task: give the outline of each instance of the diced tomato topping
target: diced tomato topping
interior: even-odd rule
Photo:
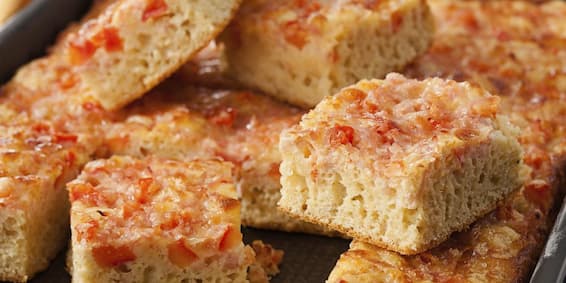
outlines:
[[[104,47],[106,51],[111,52],[119,51],[123,50],[123,43],[122,39],[119,35],[119,32],[117,28],[111,27],[109,28],[105,28],[96,35],[94,36],[98,36],[101,37],[101,44],[104,44]]]
[[[72,41],[69,45],[69,58],[72,65],[78,65],[82,64],[91,58],[97,50],[97,46],[95,46],[90,40],[86,40],[82,42],[78,42]]]
[[[269,172],[269,176],[271,176],[275,178],[279,179],[280,175],[281,176],[279,168],[280,167],[279,164],[275,163],[273,164],[272,164]]]
[[[79,242],[83,239],[88,240],[86,241],[93,239],[97,230],[99,226],[99,223],[95,220],[91,220],[85,223],[84,223],[77,227],[77,235]]]
[[[99,197],[97,192],[93,186],[89,184],[75,184],[70,187],[69,197],[71,201],[72,202],[81,200],[90,204],[96,204],[98,200]]]
[[[49,132],[50,128],[48,125],[41,123],[37,123],[32,126],[33,131],[40,133],[44,133]]]
[[[152,193],[150,189],[153,183],[153,178],[149,177],[150,178],[143,178],[138,181],[138,184],[139,190],[136,191],[136,199],[139,203],[143,204],[148,202],[151,199]]]
[[[352,127],[348,126],[341,126],[337,125],[330,130],[329,139],[330,144],[332,145],[336,145],[343,144],[341,145],[353,144],[355,131]]]
[[[103,246],[99,247],[93,248],[92,253],[93,256],[98,265],[106,268],[115,267],[128,262],[135,260],[136,256],[130,248],[126,246],[115,247],[111,246]]]
[[[67,160],[66,158],[67,165],[68,167],[72,167],[75,164],[76,160],[76,156],[74,152],[70,151],[69,151],[67,155]]]
[[[229,108],[222,109],[218,111],[211,117],[210,116],[210,121],[220,126],[226,126],[230,127],[233,125],[237,115],[237,111],[235,109],[228,107]]]
[[[393,32],[398,32],[400,29],[404,21],[404,18],[402,13],[398,11],[396,11],[392,13],[391,18],[391,25]]]
[[[124,218],[128,218],[132,216],[136,211],[139,211],[141,206],[140,205],[138,202],[134,202],[130,201],[131,202],[126,202],[122,207],[122,213]]]
[[[463,10],[458,13],[454,15],[454,16],[459,18],[462,22],[468,29],[473,31],[479,29],[480,26],[478,21],[473,11],[471,10]]]
[[[229,226],[224,233],[219,244],[219,250],[221,251],[225,251],[230,249],[241,243],[242,239],[241,232],[235,229],[231,226]]]
[[[162,16],[167,12],[168,8],[167,3],[163,0],[150,0],[143,13],[142,17],[142,21],[148,21],[146,20],[157,18]]]
[[[307,32],[299,21],[293,20],[295,21],[289,21],[283,25],[282,30],[283,28],[283,34],[286,41],[291,44],[300,49],[301,49],[306,45],[308,33]]]
[[[61,143],[62,142],[77,142],[78,138],[76,135],[66,134],[56,134],[55,137],[55,142]]]
[[[168,246],[168,256],[170,261],[177,266],[182,268],[190,265],[197,260],[198,260],[198,256],[193,251],[186,247],[182,239],[173,243]]]
[[[102,45],[106,51],[111,52],[119,51],[123,49],[123,43],[117,28],[111,27],[105,27],[87,39],[83,39],[81,42],[77,41],[71,41],[69,45],[69,56],[71,64],[76,65],[82,64],[91,58]]]

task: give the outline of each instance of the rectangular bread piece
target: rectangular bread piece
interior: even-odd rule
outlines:
[[[0,124],[0,273],[0,281],[12,281],[25,282],[36,273],[46,268],[50,262],[65,245],[68,239],[69,205],[65,188],[65,183],[75,178],[81,168],[89,159],[93,149],[83,146],[91,143],[83,137],[58,131],[46,123],[11,120],[11,125]],[[5,108],[1,114],[6,114]],[[11,118],[17,118],[15,114]]]
[[[453,235],[447,242],[428,252],[413,256],[405,256],[357,241],[353,242],[349,251],[343,254],[329,277],[328,282],[498,282],[527,282],[553,224],[557,210],[562,202],[566,185],[566,104],[564,100],[566,93],[566,29],[564,18],[566,11],[566,3],[559,1],[537,4],[518,1],[429,1],[437,20],[438,31],[431,50],[403,73],[413,77],[422,78],[437,76],[471,82],[502,96],[501,109],[520,130],[519,140],[524,150],[524,162],[531,169],[525,173],[526,182],[523,187],[495,211],[477,222],[464,232]]]
[[[281,156],[277,148],[280,132],[298,122],[303,112],[265,96],[246,91],[201,89],[192,87],[181,78],[175,77],[161,85],[145,98],[121,111],[118,116],[104,128],[106,154],[119,154],[140,157],[151,155],[182,160],[209,158],[221,158],[236,164],[239,191],[242,203],[242,223],[246,226],[287,231],[321,233],[328,232],[315,225],[292,219],[278,210],[276,204],[280,197],[279,167]]]
[[[463,230],[476,220],[494,209],[498,203],[521,186],[520,178],[522,151],[516,138],[517,133],[506,117],[498,114],[499,99],[482,89],[473,87],[466,83],[440,79],[412,80],[394,73],[381,80],[363,81],[323,100],[316,108],[304,116],[300,124],[281,133],[280,150],[283,154],[280,207],[294,216],[335,229],[355,238],[404,254],[416,254],[432,248],[448,238],[453,232]]]
[[[142,160],[129,157],[115,156],[109,159],[93,161],[87,164],[79,177],[67,185],[71,202],[71,226],[72,236],[70,258],[73,282],[247,282],[247,268],[253,261],[254,254],[252,249],[243,245],[240,229],[240,206],[232,174],[232,164],[216,161],[181,162],[150,157]]]
[[[75,93],[95,100],[106,109],[114,110],[131,102],[145,93],[171,74],[186,61],[204,47],[220,33],[232,18],[240,4],[241,0],[202,0],[192,1],[170,0],[105,0],[99,2],[79,24],[71,27],[63,33],[47,57],[38,60],[40,65],[44,61],[50,61],[43,66],[49,70],[41,76],[30,77],[29,72],[38,70],[25,68],[16,75],[14,80],[35,91],[51,85],[51,80],[67,89],[76,89]]]
[[[292,1],[246,0],[234,20],[220,38],[226,45],[226,54],[228,62],[228,73],[238,81],[249,87],[261,90],[280,99],[301,107],[313,107],[325,97],[362,79],[382,78],[389,72],[399,70],[425,51],[431,42],[433,31],[433,19],[425,0],[390,0],[382,1],[340,0]]]

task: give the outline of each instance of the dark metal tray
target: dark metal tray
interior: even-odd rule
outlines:
[[[79,18],[88,8],[92,1],[86,0],[35,0],[29,5],[0,28],[0,82],[7,81],[18,67],[34,58],[43,54],[58,32],[71,22]],[[250,229],[244,229],[244,240],[248,243],[256,239],[261,239],[277,248],[285,250],[285,257],[281,269],[281,273],[271,282],[290,282],[297,283],[324,282],[341,253],[347,250],[349,241],[342,239],[322,237],[302,234],[288,233]],[[563,282],[566,272],[566,210],[564,206],[558,217],[549,242],[542,255],[531,279],[532,283]],[[70,282],[70,277],[64,267],[65,253],[61,253],[48,270],[35,277],[31,282],[42,282],[65,283]]]

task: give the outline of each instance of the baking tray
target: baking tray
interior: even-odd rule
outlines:
[[[90,6],[91,0],[35,0],[0,28],[0,83],[8,80],[19,66],[45,53],[46,48],[52,43],[57,33],[71,22],[78,19]],[[284,282],[302,283],[324,282],[341,253],[348,249],[349,241],[338,238],[331,238],[295,233],[289,233],[243,228],[244,241],[250,244],[253,240],[260,239],[271,244],[275,247],[286,251],[280,274],[271,281],[275,283]],[[566,275],[566,208],[562,207],[546,247],[541,256],[531,279],[531,283],[563,283]],[[70,276],[65,270],[65,252],[62,252],[46,271],[38,275],[29,282],[36,283],[43,282],[64,283],[70,282]]]

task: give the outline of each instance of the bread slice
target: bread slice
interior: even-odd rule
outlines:
[[[229,64],[228,71],[230,75],[247,86],[261,90],[275,97],[302,107],[313,107],[325,97],[363,78],[381,78],[389,72],[400,69],[426,50],[431,42],[433,31],[433,19],[425,0],[378,1],[344,1],[334,0],[312,1],[285,1],[251,0],[245,1],[234,21],[220,38],[226,45],[226,53]]]
[[[566,68],[566,27],[563,19],[566,12],[566,2],[556,1],[535,4],[524,1],[458,1],[430,0],[430,4],[437,21],[438,30],[432,48],[403,73],[419,78],[438,76],[471,82],[501,96],[501,109],[520,130],[519,140],[524,150],[524,162],[530,169],[524,173],[526,180],[524,186],[505,201],[497,210],[475,223],[466,231],[454,234],[450,239],[437,248],[414,256],[405,256],[359,241],[352,243],[350,250],[342,255],[328,279],[328,283],[366,282],[528,282],[555,221],[556,213],[563,202],[566,183],[566,129],[563,125],[566,120],[566,104],[563,97],[566,92],[564,82],[566,75],[555,71]]]
[[[16,13],[26,5],[29,1],[30,0],[5,0],[0,3],[0,25],[7,21],[12,15]]]
[[[75,88],[75,93],[96,99],[105,109],[113,110],[132,102],[171,74],[187,60],[203,48],[222,31],[235,13],[241,0],[205,0],[191,1],[169,0],[115,0],[105,1],[83,20],[79,26],[70,28],[52,49],[50,57],[50,65],[53,72],[65,73],[68,78],[65,82],[67,88]],[[19,75],[15,80],[24,82],[28,86],[46,86],[46,80],[38,78],[42,82],[30,81],[23,75]]]
[[[297,217],[334,228],[348,235],[403,254],[420,253],[437,245],[448,238],[453,232],[463,230],[480,217],[495,209],[498,203],[521,186],[522,150],[516,138],[518,133],[505,116],[497,114],[499,98],[468,84],[438,79],[410,80],[398,74],[389,74],[385,80],[363,81],[325,100],[303,118],[300,124],[281,133],[280,150],[283,154],[281,169],[282,197],[279,204],[282,209]]]
[[[242,206],[242,225],[259,228],[298,232],[325,233],[329,232],[309,223],[292,219],[277,209],[277,202],[280,198],[279,165],[282,159],[277,147],[280,132],[298,122],[303,111],[275,101],[269,97],[260,95],[247,91],[225,90],[213,90],[193,87],[182,79],[175,77],[160,86],[141,100],[120,112],[120,117],[107,125],[103,131],[105,135],[105,151],[107,155],[118,154],[140,157],[151,155],[182,160],[217,158],[233,162],[238,172],[237,177]]]
[[[66,244],[68,237],[68,210],[69,206],[66,192],[64,188],[66,182],[76,177],[81,166],[87,162],[93,149],[88,146],[90,142],[87,137],[79,136],[55,130],[49,123],[32,122],[23,120],[7,125],[3,123],[0,127],[0,267],[0,281],[12,281],[25,282],[35,274],[47,267],[49,263]]]
[[[240,229],[240,207],[232,175],[232,165],[218,161],[205,161],[183,162],[160,159],[151,157],[141,160],[128,157],[115,156],[109,159],[93,161],[87,164],[78,179],[68,184],[71,207],[71,227],[72,231],[71,264],[73,282],[247,282],[247,268],[253,261],[254,254],[252,249],[243,245]]]

